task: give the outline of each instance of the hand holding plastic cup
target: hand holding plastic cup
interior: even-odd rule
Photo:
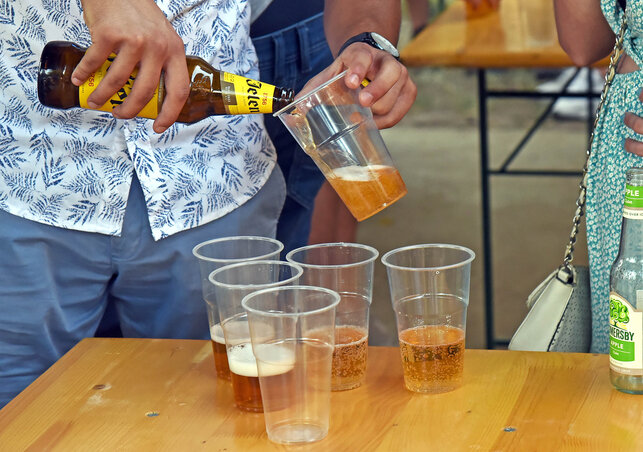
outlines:
[[[277,259],[284,247],[282,243],[275,239],[257,236],[234,236],[210,240],[197,244],[192,251],[194,256],[199,260],[203,298],[206,302],[216,373],[219,378],[230,380],[230,375],[223,332],[220,323],[218,309],[214,293],[214,287],[208,279],[210,274],[215,270],[225,265],[254,260],[266,260]]]
[[[214,292],[219,312],[224,337],[234,396],[236,405],[240,410],[259,412],[263,410],[256,363],[252,350],[248,320],[247,316],[241,304],[243,297],[255,291],[266,288],[297,284],[303,271],[301,267],[295,264],[281,261],[248,261],[219,268],[210,274],[209,279],[214,288]]]
[[[277,443],[288,444],[307,443],[323,439],[329,430],[331,365],[334,342],[335,309],[340,299],[336,292],[324,288],[308,286],[285,286],[253,292],[243,299],[242,304],[248,315],[253,350],[257,364],[267,433],[270,440]]]
[[[383,256],[382,261],[387,268],[392,303],[396,316],[399,343],[402,361],[405,385],[411,391],[423,393],[438,393],[454,390],[461,385],[464,359],[466,315],[469,299],[470,267],[475,255],[470,249],[461,246],[440,244],[428,244],[405,247],[390,251]]]
[[[328,243],[302,247],[289,252],[286,257],[288,261],[301,265],[305,270],[299,282],[306,285],[328,288],[339,293],[341,300],[336,309],[335,344],[333,359],[331,390],[336,392],[360,387],[365,380],[367,363],[369,310],[372,299],[373,277],[374,264],[379,252],[370,246],[351,243]]]
[[[358,221],[362,221],[390,205],[405,195],[407,191],[406,187],[373,120],[371,109],[359,105],[359,89],[349,89],[344,82],[345,71],[274,114],[281,120],[306,153],[311,157],[352,214]]]

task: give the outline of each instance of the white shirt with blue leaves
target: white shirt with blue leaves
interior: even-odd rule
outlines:
[[[38,101],[36,84],[40,53],[47,42],[57,40],[73,41],[83,46],[90,46],[90,35],[83,21],[80,0],[0,0],[0,209],[21,217],[58,227],[114,235],[120,234],[131,180],[135,171],[143,188],[153,237],[157,240],[183,230],[198,226],[223,216],[249,200],[265,183],[275,163],[275,151],[266,133],[261,115],[211,117],[192,125],[176,124],[162,134],[153,133],[151,119],[116,120],[110,114],[79,109],[57,110],[42,106]],[[256,55],[249,37],[250,8],[247,0],[156,0],[158,5],[183,39],[187,54],[200,56],[217,68],[257,79],[258,75]]]

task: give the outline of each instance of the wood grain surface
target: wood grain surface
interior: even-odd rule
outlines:
[[[558,43],[552,0],[501,0],[498,10],[482,14],[467,14],[464,0],[455,0],[441,15],[401,51],[402,61],[409,66],[447,66],[485,68],[546,67],[565,67],[574,65]],[[605,59],[597,65],[607,65],[609,60]]]
[[[471,350],[465,351],[465,372],[463,386],[450,393],[431,395],[414,394],[404,389],[398,348],[370,347],[366,384],[361,388],[331,394],[331,426],[328,438],[309,446],[287,447],[271,443],[266,437],[263,415],[242,412],[234,408],[230,383],[216,379],[210,342],[205,341],[91,338],[81,342],[0,412],[0,451],[46,450],[67,451],[186,451],[201,450],[226,451],[283,450],[358,451],[403,451],[416,450],[439,451],[639,451],[643,449],[643,397],[624,394],[612,389],[608,376],[608,358],[603,355]]]

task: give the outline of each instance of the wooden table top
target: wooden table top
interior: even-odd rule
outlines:
[[[611,387],[608,375],[608,358],[604,355],[523,352],[489,350],[465,350],[464,386],[452,392],[435,395],[414,394],[404,389],[398,348],[370,347],[366,384],[361,388],[332,394],[330,435],[320,442],[296,449],[332,451],[399,451],[420,450],[443,451],[572,451],[641,450],[643,446],[643,397],[620,393]],[[188,451],[196,450],[239,451],[293,449],[271,443],[266,436],[263,415],[242,412],[234,408],[230,383],[216,379],[209,341],[93,338],[83,340],[0,412],[0,449],[4,451],[42,450],[73,451],[77,450]]]
[[[498,10],[479,15],[470,15],[468,18],[464,0],[455,0],[441,15],[401,51],[402,61],[409,66],[445,66],[482,68],[549,67],[566,67],[574,65],[558,43],[552,0],[501,0]],[[605,59],[598,65],[606,65],[609,61]]]

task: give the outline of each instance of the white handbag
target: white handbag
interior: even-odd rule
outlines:
[[[527,304],[530,309],[527,315],[513,336],[509,345],[509,350],[542,351],[589,352],[591,337],[591,309],[588,268],[584,266],[575,267],[569,264],[570,274],[565,267],[554,271],[542,282],[535,289],[528,297]]]
[[[580,352],[589,352],[591,343],[591,307],[588,267],[572,265],[574,247],[582,216],[584,215],[588,163],[593,139],[599,115],[616,72],[616,66],[623,51],[623,38],[626,27],[626,17],[623,13],[621,24],[612,55],[601,95],[587,152],[587,160],[584,166],[572,229],[562,265],[552,273],[532,291],[527,300],[529,311],[525,318],[514,334],[509,344],[509,350]]]

